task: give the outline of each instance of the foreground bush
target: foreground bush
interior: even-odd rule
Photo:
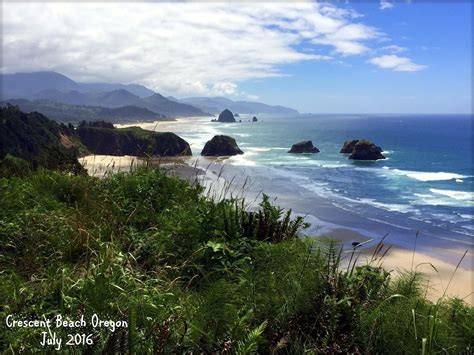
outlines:
[[[38,319],[58,315],[77,319],[82,315],[89,320],[96,313],[100,318],[127,322],[128,327],[119,327],[113,332],[105,328],[54,329],[64,340],[70,332],[89,334],[93,344],[72,348],[84,353],[240,353],[388,353],[468,353],[473,351],[474,327],[474,310],[458,299],[443,300],[434,304],[425,299],[422,290],[422,275],[408,272],[394,281],[388,272],[374,265],[341,267],[341,252],[333,242],[299,238],[300,231],[306,226],[301,218],[292,219],[290,214],[273,206],[265,196],[258,211],[248,212],[242,201],[213,201],[202,196],[201,189],[156,170],[143,169],[129,174],[116,174],[103,179],[44,171],[0,179],[0,315],[3,321],[10,313],[19,319]],[[40,344],[43,328],[7,328],[3,322],[0,335],[0,353],[46,351]]]

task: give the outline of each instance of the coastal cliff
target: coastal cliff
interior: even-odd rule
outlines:
[[[27,113],[22,112],[17,106],[8,105],[0,107],[0,175],[21,175],[31,170],[42,168],[70,172],[77,174],[86,172],[79,162],[78,157],[90,154],[123,155],[131,155],[140,157],[151,156],[187,156],[192,154],[189,144],[184,140],[175,134],[170,132],[160,133],[145,130],[138,127],[132,127],[116,129],[113,124],[101,121],[88,123],[84,121],[76,128],[70,124],[66,125],[58,123],[37,112]]]
[[[93,154],[116,155],[129,155],[141,157],[150,156],[188,156],[192,154],[189,144],[184,140],[175,134],[170,132],[159,133],[142,129],[138,127],[116,128],[110,124],[104,125],[82,122],[76,130],[76,132],[81,141]]]
[[[76,158],[81,154],[88,153],[80,141],[71,125],[58,124],[38,112],[24,113],[17,106],[7,105],[0,108],[0,163],[2,171],[12,169],[12,164],[22,166],[27,169],[43,168],[80,173],[85,171]]]

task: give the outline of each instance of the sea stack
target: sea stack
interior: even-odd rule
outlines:
[[[365,140],[359,140],[354,146],[351,154],[348,159],[355,160],[374,160],[387,159],[382,153],[382,148],[369,141]]]
[[[306,140],[308,141],[304,141],[294,144],[288,152],[289,153],[317,153],[321,151],[316,147],[314,146],[311,140]]]
[[[216,135],[209,141],[205,145],[201,153],[202,156],[231,156],[240,154],[244,154],[242,150],[238,146],[234,138],[228,136],[222,135]]]
[[[340,151],[340,153],[347,154],[351,154],[353,150],[355,145],[360,141],[358,140],[346,140],[343,145],[343,146]]]
[[[229,123],[236,122],[236,121],[233,114],[230,110],[226,109],[220,113],[218,118],[217,122],[222,122]]]

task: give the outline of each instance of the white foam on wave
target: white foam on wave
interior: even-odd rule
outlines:
[[[275,148],[265,147],[247,147],[246,149],[247,151],[260,152],[267,152],[272,150]]]
[[[413,179],[424,182],[433,181],[444,181],[456,179],[461,179],[469,177],[455,173],[445,172],[427,172],[411,171],[407,171],[396,169],[388,169],[397,174],[406,176]]]
[[[389,211],[393,211],[401,213],[413,213],[418,211],[412,207],[412,206],[400,204],[396,204],[382,203],[370,198],[362,198],[358,200],[362,203],[370,205]]]
[[[328,162],[313,159],[311,156],[307,156],[301,155],[303,156],[293,157],[293,156],[275,161],[269,161],[268,164],[274,166],[298,166],[303,168],[306,167],[313,166],[325,168],[336,168],[349,167],[352,165],[338,162],[340,161],[326,161]]]
[[[473,177],[450,172],[431,172],[413,171],[407,170],[393,169],[387,166],[383,166],[382,169],[373,169],[377,172],[384,174],[382,175],[393,174],[408,177],[412,179],[424,182],[435,181],[443,181],[454,180],[457,182],[463,182],[462,178],[463,179]]]
[[[467,178],[465,177],[467,176],[459,175],[461,174],[442,172],[415,172],[406,174],[408,177],[421,181],[438,181]]]
[[[467,207],[465,206],[474,204],[468,199],[462,200],[453,198],[443,193],[437,194],[436,195],[415,193],[414,195],[418,198],[410,203],[415,206],[421,205],[436,206],[462,207]],[[436,190],[435,188],[430,190]],[[431,191],[435,194],[436,192]],[[446,197],[441,197],[444,195]]]
[[[430,191],[434,193],[450,197],[452,199],[465,201],[470,200],[472,201],[474,198],[474,193],[472,192],[465,191],[445,190],[431,188]]]
[[[233,165],[240,166],[255,166],[257,165],[255,161],[250,158],[251,157],[257,154],[256,152],[252,152],[250,151],[243,154],[233,156],[229,158],[229,162]]]
[[[401,213],[416,213],[419,211],[412,206],[401,204],[397,204],[383,203],[370,198],[351,198],[344,196],[338,191],[332,190],[320,185],[317,185],[313,183],[302,184],[302,188],[303,187],[323,197],[330,197],[328,196],[336,197],[343,200],[357,204],[368,205],[389,211]],[[339,205],[336,207],[340,207]]]
[[[452,224],[456,224],[465,222],[462,217],[459,216],[459,214],[453,214],[437,213],[433,213],[432,216],[441,221],[448,222]]]
[[[324,164],[324,163],[320,165],[321,167],[328,168],[337,168],[346,167],[350,166],[350,165],[337,162],[333,164],[328,163],[330,164]]]

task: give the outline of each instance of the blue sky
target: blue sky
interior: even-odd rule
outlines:
[[[388,34],[392,40],[385,45],[397,45],[407,49],[398,55],[411,57],[415,62],[426,66],[423,70],[412,72],[400,72],[374,67],[366,62],[367,56],[349,56],[340,58],[342,63],[305,61],[285,66],[282,71],[290,76],[285,77],[251,81],[242,86],[243,90],[250,92],[257,92],[261,100],[277,104],[288,100],[289,90],[291,90],[291,104],[303,111],[316,112],[417,113],[470,113],[472,108],[472,2],[442,3],[425,2],[419,3],[397,3],[390,9],[380,10],[380,5],[374,1],[347,5],[364,15],[364,23],[375,27]],[[332,49],[316,47],[323,54],[329,54]],[[302,43],[300,48],[308,48],[308,44]]]
[[[293,107],[303,112],[330,113],[469,113],[472,108],[472,3],[468,1],[375,1],[262,3],[212,2],[177,3],[75,2],[2,2],[2,73],[54,70],[82,82],[115,82],[143,84],[160,93],[177,97],[202,96],[224,96],[238,100],[254,100]]]

